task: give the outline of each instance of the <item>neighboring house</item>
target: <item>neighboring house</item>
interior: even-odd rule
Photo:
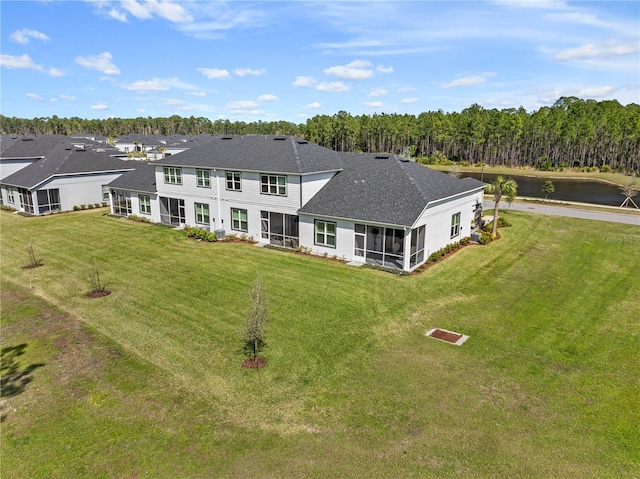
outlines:
[[[131,214],[142,215],[153,221],[176,226],[193,225],[217,232],[219,236],[228,233],[244,234],[262,243],[294,248],[302,245],[317,254],[339,257],[357,263],[371,263],[409,272],[426,261],[430,253],[470,235],[481,217],[484,184],[471,178],[459,179],[393,155],[339,153],[294,137],[269,135],[246,135],[242,136],[218,136],[208,143],[150,164],[145,168],[123,175],[110,184],[113,213],[127,216]]]
[[[0,179],[0,191],[2,202],[22,211],[36,215],[69,210],[76,206],[99,203],[109,200],[107,185],[124,173],[133,169],[129,163],[113,158],[104,152],[79,148],[66,138],[35,137],[29,140],[19,139],[2,152],[1,163],[4,170],[5,162],[13,166],[19,160],[23,166]],[[35,143],[29,147],[24,147],[31,142]]]

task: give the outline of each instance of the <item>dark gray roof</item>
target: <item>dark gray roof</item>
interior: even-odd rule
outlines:
[[[155,168],[154,163],[142,162],[135,162],[135,170],[127,172],[123,174],[108,185],[110,187],[118,189],[150,193],[156,193],[157,189],[156,190]]]
[[[344,170],[334,176],[299,212],[308,214],[396,225],[409,227],[417,220],[428,203],[483,187],[484,183],[472,178],[458,179],[448,174],[437,171],[394,155],[340,153],[344,163]]]
[[[67,143],[59,143],[47,152],[46,157],[38,160],[3,179],[1,184],[28,188],[32,188],[55,175],[124,171],[132,170],[136,166],[131,163],[114,158],[105,153],[78,149]]]
[[[0,158],[37,158],[46,156],[52,149],[61,144],[71,144],[72,140],[68,137],[63,135],[17,136],[3,135],[0,144]]]
[[[191,148],[187,151],[160,160],[155,164],[162,165],[230,169],[248,171],[301,174],[328,171],[339,171],[342,167],[342,162],[338,154],[334,151],[291,136],[269,135],[252,135],[232,136],[218,135],[211,141],[203,145]]]

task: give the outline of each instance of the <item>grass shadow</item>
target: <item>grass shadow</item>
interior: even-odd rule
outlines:
[[[0,397],[5,398],[17,396],[23,392],[28,384],[32,381],[32,373],[39,368],[45,366],[45,363],[35,363],[22,368],[19,359],[25,352],[27,347],[26,342],[18,345],[5,347],[1,349],[0,366]]]

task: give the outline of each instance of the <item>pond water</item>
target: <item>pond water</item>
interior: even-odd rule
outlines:
[[[545,181],[551,179],[555,189],[554,193],[548,193],[548,199],[615,206],[620,206],[625,199],[620,186],[600,181],[594,180],[547,178],[534,177],[518,175],[502,175],[503,177],[513,179],[518,183],[517,195],[536,198],[545,198],[542,188]],[[499,175],[484,173],[483,180],[486,184],[491,182]],[[481,179],[481,173],[462,172],[461,177],[471,177]],[[638,203],[637,199],[633,200]]]

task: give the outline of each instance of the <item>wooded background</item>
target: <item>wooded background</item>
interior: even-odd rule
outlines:
[[[294,135],[337,151],[368,152],[383,152],[408,155],[432,162],[449,161],[511,166],[530,166],[543,169],[576,168],[608,169],[627,173],[640,172],[640,104],[622,105],[614,100],[601,101],[580,99],[576,97],[562,97],[551,106],[528,113],[524,108],[486,109],[476,103],[460,112],[445,113],[441,110],[421,113],[417,116],[409,114],[378,114],[354,116],[342,110],[333,115],[318,115],[301,124],[283,121],[255,122],[216,120],[201,117],[129,118],[90,119],[49,117],[29,119],[0,116],[0,129],[3,134],[62,134],[67,135],[90,134],[113,138],[127,134],[165,135],[230,134],[273,134]]]

